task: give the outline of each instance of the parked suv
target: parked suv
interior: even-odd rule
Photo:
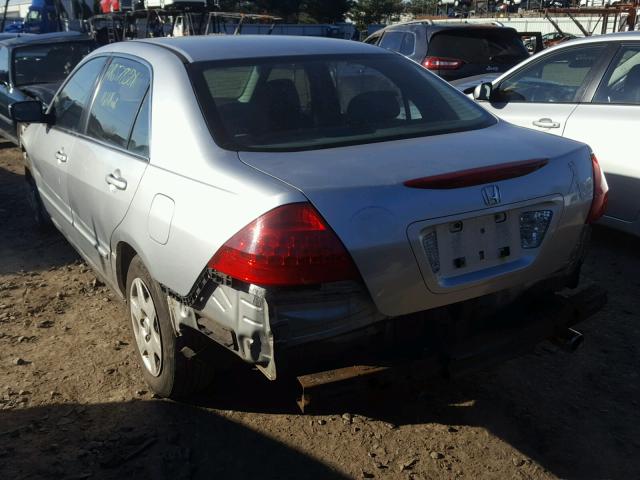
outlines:
[[[421,64],[446,80],[453,80],[480,74],[504,72],[513,66],[528,58],[529,54],[515,29],[495,25],[435,24],[430,21],[421,21],[390,26],[371,35],[364,41],[399,53]]]

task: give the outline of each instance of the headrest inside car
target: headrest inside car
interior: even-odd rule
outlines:
[[[360,124],[365,123],[378,123],[389,120],[395,119],[400,113],[400,108],[398,99],[396,93],[392,91],[369,91],[355,96],[349,103],[347,110],[347,116],[350,123]]]

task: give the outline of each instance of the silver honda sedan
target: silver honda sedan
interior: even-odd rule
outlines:
[[[297,37],[237,36],[142,40],[112,44],[90,54],[69,77],[45,112],[29,101],[12,105],[14,119],[29,124],[23,135],[28,185],[37,221],[51,221],[104,280],[126,300],[145,379],[157,394],[176,397],[201,386],[216,361],[205,353],[211,340],[259,368],[272,380],[310,359],[320,364],[340,345],[353,352],[363,339],[404,335],[422,343],[416,319],[431,321],[430,313],[446,311],[454,319],[464,303],[467,319],[510,302],[533,287],[554,291],[575,284],[590,224],[602,215],[608,187],[587,145],[512,126],[495,118],[448,84],[407,59],[377,47],[349,41]]]

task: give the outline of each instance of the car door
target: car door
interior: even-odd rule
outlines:
[[[579,105],[568,120],[565,132],[566,137],[582,141],[591,146],[605,173],[610,189],[606,215],[622,222],[633,222],[640,219],[640,159],[634,139],[640,125],[640,42],[622,45],[613,57],[612,61],[590,102]]]
[[[106,57],[96,57],[83,64],[71,76],[53,100],[47,112],[53,117],[53,123],[49,125],[40,124],[31,126],[39,129],[38,140],[31,144],[28,152],[37,186],[47,209],[53,219],[65,232],[72,223],[71,209],[69,204],[67,182],[68,166],[73,157],[73,150],[77,135],[81,125],[86,106],[94,90],[96,82],[106,63]]]
[[[483,106],[499,117],[512,123],[521,126],[562,136],[568,118],[581,100],[591,80],[606,59],[603,55],[606,49],[604,44],[587,43],[577,46],[554,51],[526,64],[496,84],[490,102],[482,102]]]
[[[84,132],[76,141],[73,161],[69,165],[68,191],[77,243],[84,254],[104,274],[109,275],[111,254],[110,241],[112,234],[125,215],[148,163],[148,140],[149,122],[151,70],[144,62],[115,56],[108,64],[98,86],[88,113]]]

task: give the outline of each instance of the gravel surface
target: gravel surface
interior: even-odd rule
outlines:
[[[290,391],[242,365],[220,375],[213,388],[185,403],[154,399],[141,379],[123,303],[99,282],[59,233],[35,230],[24,198],[21,153],[5,144],[0,147],[0,479],[179,478],[391,478],[414,479],[441,478],[574,478],[579,479],[640,478],[640,252],[637,239],[604,229],[596,229],[583,275],[608,289],[609,305],[596,316],[577,327],[585,334],[585,345],[573,355],[544,343],[527,355],[491,369],[449,382],[435,381],[419,386],[391,386],[382,391],[359,391],[322,406],[318,415],[300,415]]]

